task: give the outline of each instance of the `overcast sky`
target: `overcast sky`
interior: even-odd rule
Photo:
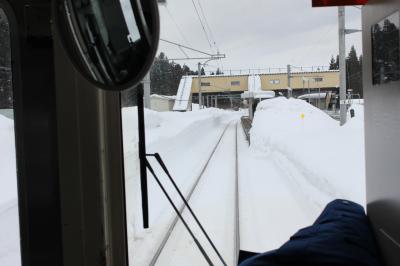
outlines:
[[[200,2],[212,32],[210,39],[214,39],[221,53],[227,54],[227,58],[222,60],[224,69],[240,69],[278,67],[284,67],[288,64],[299,66],[305,66],[328,65],[331,55],[338,55],[338,37],[337,8],[311,8],[311,0],[193,0],[196,4]],[[167,0],[167,6],[160,6],[161,24],[161,38],[180,43],[207,52],[216,48],[209,45],[193,6],[192,0]],[[346,7],[346,28],[361,28],[361,10],[354,7]],[[164,51],[169,58],[180,58],[185,56],[178,48],[160,41],[159,51]],[[362,50],[361,33],[356,33],[347,36],[347,48],[354,44],[359,54]],[[181,64],[185,63],[194,69],[197,61],[180,61]],[[213,62],[205,70],[214,70],[218,63]],[[188,51],[187,55],[197,57],[199,54]],[[200,14],[202,10],[198,7]]]

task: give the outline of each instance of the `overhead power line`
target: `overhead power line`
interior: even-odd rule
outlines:
[[[168,8],[166,4],[165,7],[165,8],[170,18],[174,24],[177,30],[181,36],[184,41],[186,45],[189,45],[189,43],[187,39],[183,33],[183,32],[176,21],[171,13]]]
[[[196,5],[194,1],[195,0],[191,0],[193,5],[199,21],[200,23],[206,38],[209,45],[212,50],[211,40],[210,42],[210,40],[206,30],[203,22],[200,15]]]
[[[201,1],[199,0],[197,0],[198,4],[200,8],[200,10],[205,22],[205,24],[210,34],[211,40],[213,43],[213,44],[217,50],[217,51],[219,50],[217,45],[215,39],[213,32],[211,29],[210,24],[209,25],[206,15],[205,17],[205,13],[201,4]]]
[[[182,47],[179,47],[179,48],[181,51],[186,57],[187,58],[189,58],[188,54],[186,53]]]
[[[160,38],[160,42],[161,41],[174,45],[178,46],[178,47],[187,49],[193,51],[209,56],[213,56],[212,54],[198,50],[181,44],[171,41]]]
[[[209,32],[209,36],[211,37],[211,40],[215,48],[217,53],[219,53],[219,48],[216,41],[215,36],[208,21],[206,14],[204,11],[203,7],[201,3],[201,0],[197,0],[199,7],[207,28]],[[221,60],[218,60],[218,64],[219,64],[221,69],[224,69],[223,64]]]

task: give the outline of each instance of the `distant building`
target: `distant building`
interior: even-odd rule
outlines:
[[[292,97],[297,97],[304,94],[330,92],[335,93],[339,92],[340,79],[338,70],[330,70],[326,71],[298,72],[292,72],[290,80],[291,88],[288,88],[288,77],[287,73],[263,73],[255,75],[260,83],[261,91],[274,91],[276,95],[288,96],[290,90]],[[253,80],[249,74],[237,75],[207,75],[201,77],[201,87],[203,99],[203,103],[207,106],[229,107],[241,105],[240,95],[245,92],[250,91],[254,84],[249,84]],[[191,90],[189,98],[180,100],[192,101],[195,103],[199,103],[199,85],[197,76],[190,76],[191,86],[184,86]],[[187,82],[187,77],[183,77],[182,80]]]
[[[155,111],[162,112],[172,111],[175,101],[175,96],[166,96],[154,94],[150,96],[150,109]]]

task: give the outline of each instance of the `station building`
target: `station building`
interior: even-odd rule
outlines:
[[[330,92],[335,93],[339,93],[340,76],[338,70],[330,70],[328,71],[298,72],[292,72],[290,75],[290,87],[289,84],[289,77],[287,73],[265,73],[255,74],[261,81],[261,91],[273,91],[278,95],[286,96],[290,93],[294,98],[305,94]],[[255,76],[252,74],[240,74],[238,75],[211,75],[201,76],[201,90],[203,99],[203,103],[207,106],[230,107],[238,106],[241,102],[240,94],[249,91],[250,82],[250,76]],[[199,85],[198,76],[183,76],[177,96],[177,100],[181,100],[195,103],[199,103]],[[186,90],[190,90],[190,92],[182,93],[182,83],[185,83]],[[180,99],[178,95],[186,95],[187,99]]]

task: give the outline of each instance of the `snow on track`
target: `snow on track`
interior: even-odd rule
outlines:
[[[235,235],[235,206],[236,150],[236,128],[234,124],[230,125],[197,187],[189,203],[202,224],[224,259],[228,265],[234,265]],[[156,265],[207,265],[206,261],[196,246],[193,240],[180,221],[179,221],[159,258]],[[184,210],[183,215],[196,235],[215,265],[222,265],[222,263],[204,237],[187,210]]]
[[[309,225],[313,222],[312,218],[304,209],[302,204],[290,183],[285,173],[275,162],[272,158],[267,156],[263,153],[257,153],[250,151],[244,136],[243,130],[238,130],[238,137],[239,163],[240,227],[240,246],[241,250],[256,252],[264,252],[278,248],[290,238],[298,229]]]
[[[189,127],[173,138],[171,138],[166,142],[156,143],[148,148],[149,153],[156,152],[160,153],[172,175],[184,195],[188,194],[190,189],[201,172],[213,148],[217,142],[225,127],[225,123],[217,123],[213,119],[200,122]],[[131,240],[130,255],[134,265],[149,265],[152,257],[156,251],[175,216],[174,211],[167,201],[150,173],[148,173],[149,207],[150,229],[145,230],[141,228],[141,219],[136,220],[134,236]],[[179,206],[183,203],[179,200],[178,195],[159,166],[154,160],[150,158],[151,163],[156,171],[159,175],[161,181],[173,199]],[[141,209],[139,205],[135,208],[137,217],[141,217]],[[127,186],[139,188],[139,183],[128,182]],[[193,143],[193,139],[187,136],[201,135],[202,137]],[[135,203],[141,203],[137,199]],[[212,132],[208,130],[214,128]],[[129,196],[133,197],[133,192]],[[176,144],[180,141],[180,145]],[[133,210],[128,210],[128,213]]]

